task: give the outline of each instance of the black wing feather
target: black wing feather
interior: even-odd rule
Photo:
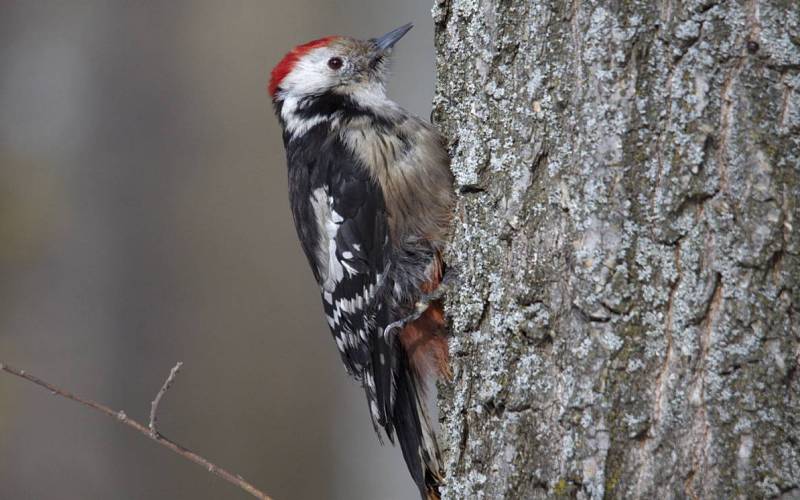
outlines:
[[[399,342],[395,336],[384,337],[383,332],[392,315],[390,274],[391,254],[388,222],[382,189],[338,138],[323,124],[286,144],[289,169],[291,206],[299,238],[322,292],[324,310],[347,371],[362,381],[374,423],[383,427],[391,440],[393,431],[393,411]],[[330,220],[320,222],[312,201],[313,194],[323,188],[329,202]],[[330,252],[319,252],[320,245],[330,244],[329,236],[320,227],[335,227],[333,241],[335,262],[320,262],[320,255],[333,261]],[[336,275],[337,266],[341,266],[341,276]]]

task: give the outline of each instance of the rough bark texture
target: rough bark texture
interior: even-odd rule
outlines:
[[[797,232],[800,191],[800,1],[784,0],[738,2],[661,0],[617,1],[444,0],[434,6],[439,79],[433,117],[450,139],[460,199],[450,262],[460,268],[461,288],[447,299],[455,333],[451,343],[455,381],[442,388],[440,400],[448,477],[446,498],[725,498],[800,497],[800,237]]]

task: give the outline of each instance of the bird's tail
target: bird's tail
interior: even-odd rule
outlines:
[[[397,389],[394,410],[394,423],[397,439],[410,472],[421,493],[423,500],[439,499],[439,487],[443,479],[440,454],[434,433],[425,407],[424,392],[420,382],[408,367],[402,367],[397,373],[396,385]]]
[[[444,319],[441,303],[433,302],[420,317],[405,326],[399,335],[402,346],[398,369],[395,373],[396,396],[393,419],[398,441],[410,472],[420,491],[422,498],[426,500],[439,500],[439,487],[443,480],[443,470],[437,440],[426,407],[426,388],[441,375],[448,376],[447,363],[447,344],[444,335]]]
[[[383,335],[377,338],[372,350],[371,369],[365,373],[364,386],[375,430],[380,439],[382,427],[392,444],[396,436],[411,475],[418,487],[423,500],[438,500],[444,474],[436,436],[426,409],[426,389],[440,377],[451,379],[443,306],[441,300],[433,300],[416,319],[404,325],[398,335]],[[388,309],[378,310],[385,313]]]

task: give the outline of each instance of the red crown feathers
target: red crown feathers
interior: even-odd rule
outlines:
[[[325,46],[338,37],[332,36],[322,38],[305,43],[296,47],[286,54],[283,59],[272,69],[268,89],[270,94],[274,99],[277,89],[282,81],[292,70],[300,58],[315,48]]]

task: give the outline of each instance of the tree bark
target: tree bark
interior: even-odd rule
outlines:
[[[664,0],[621,1],[441,0],[434,7],[439,76],[433,116],[449,140],[459,195],[456,227],[448,261],[459,270],[460,286],[447,299],[453,327],[451,350],[454,380],[439,391],[447,476],[446,498],[800,498],[800,237],[797,232],[800,192],[800,3],[795,0],[728,1]]]

